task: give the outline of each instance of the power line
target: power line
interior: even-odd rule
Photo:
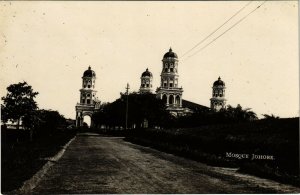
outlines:
[[[197,47],[206,40],[217,31],[226,24],[233,18],[237,15],[245,8],[251,3],[253,2],[251,1],[249,2],[244,6],[240,9],[233,15],[221,25],[217,28],[211,33],[203,39],[192,48],[183,54],[182,57],[183,57],[188,53]]]
[[[189,56],[187,56],[189,57],[185,59],[187,59],[193,56],[204,49],[215,41],[226,33],[234,27],[241,22],[251,14],[258,9],[265,3],[266,3],[266,0],[263,3],[258,6],[253,10],[245,16],[239,20],[233,25],[217,37],[207,44],[193,54]]]

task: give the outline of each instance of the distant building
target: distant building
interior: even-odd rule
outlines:
[[[219,76],[218,80],[213,83],[212,92],[212,98],[210,99],[211,103],[211,109],[215,111],[219,111],[220,109],[225,108],[226,104],[225,93],[225,84],[221,79]]]
[[[84,73],[82,79],[82,87],[80,90],[80,103],[77,103],[76,108],[75,106],[76,112],[76,127],[83,126],[83,120],[84,116],[88,116],[92,117],[92,113],[93,114],[95,110],[99,109],[100,105],[100,101],[97,99],[96,94],[97,91],[93,88],[95,88],[96,75],[94,71],[93,70],[92,71],[90,65],[87,70]],[[91,117],[91,127],[92,125],[93,127],[93,122]]]
[[[142,73],[141,78],[141,85],[139,91],[141,93],[152,93],[152,81],[153,77],[152,73],[148,70],[148,67],[145,72]]]
[[[162,63],[162,67],[161,78],[160,87],[156,89],[157,97],[163,100],[166,104],[167,108],[171,113],[175,115],[179,115],[183,113],[184,109],[182,107],[182,95],[183,91],[182,87],[179,87],[178,80],[179,75],[178,74],[178,58],[177,54],[173,52],[171,48],[170,47],[169,52],[168,52],[163,56]]]
[[[184,109],[185,111],[183,112],[187,114],[189,113],[198,112],[205,111],[209,111],[209,108],[205,106],[199,104],[186,100],[183,99],[182,102],[182,106]]]

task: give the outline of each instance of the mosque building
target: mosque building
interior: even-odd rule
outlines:
[[[162,61],[162,67],[160,85],[156,90],[156,94],[157,98],[162,99],[165,103],[169,112],[175,116],[185,115],[192,113],[196,110],[208,110],[209,108],[205,106],[192,102],[183,99],[183,88],[179,86],[178,58],[177,54],[170,48],[168,52],[164,54]],[[210,98],[211,104],[210,109],[214,111],[218,111],[226,106],[225,91],[225,84],[219,76],[219,79],[213,83],[213,94],[211,100]],[[145,72],[142,73],[141,78],[141,85],[138,93],[152,93],[152,82],[153,76],[151,72],[147,68]]]
[[[163,100],[165,103],[168,111],[175,116],[187,115],[192,113],[196,110],[209,110],[209,108],[205,106],[192,102],[183,99],[183,88],[179,86],[178,57],[176,53],[170,48],[168,52],[164,54],[162,61],[162,69],[160,77],[160,86],[156,90],[156,97]],[[88,116],[92,117],[92,115],[96,110],[100,108],[100,102],[96,96],[95,83],[96,79],[96,75],[94,71],[89,66],[87,71],[85,71],[82,78],[82,87],[80,90],[80,103],[77,103],[75,107],[76,109],[76,126],[82,126],[84,116]],[[210,109],[214,111],[219,111],[226,106],[225,91],[225,84],[219,76],[218,80],[213,83],[212,92],[212,98],[210,98]],[[153,93],[152,85],[153,77],[152,73],[151,73],[148,68],[141,74],[140,81],[141,79],[141,84],[139,89],[139,93]],[[91,119],[91,127],[93,122]]]

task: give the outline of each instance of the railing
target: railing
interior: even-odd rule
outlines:
[[[94,103],[92,104],[81,103],[77,103],[76,106],[87,106],[94,107],[96,105]]]

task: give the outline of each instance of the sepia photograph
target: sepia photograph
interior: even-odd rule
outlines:
[[[279,194],[289,194],[300,193],[299,136],[299,38],[298,1],[242,1],[0,1],[0,55],[1,137],[1,194]]]

